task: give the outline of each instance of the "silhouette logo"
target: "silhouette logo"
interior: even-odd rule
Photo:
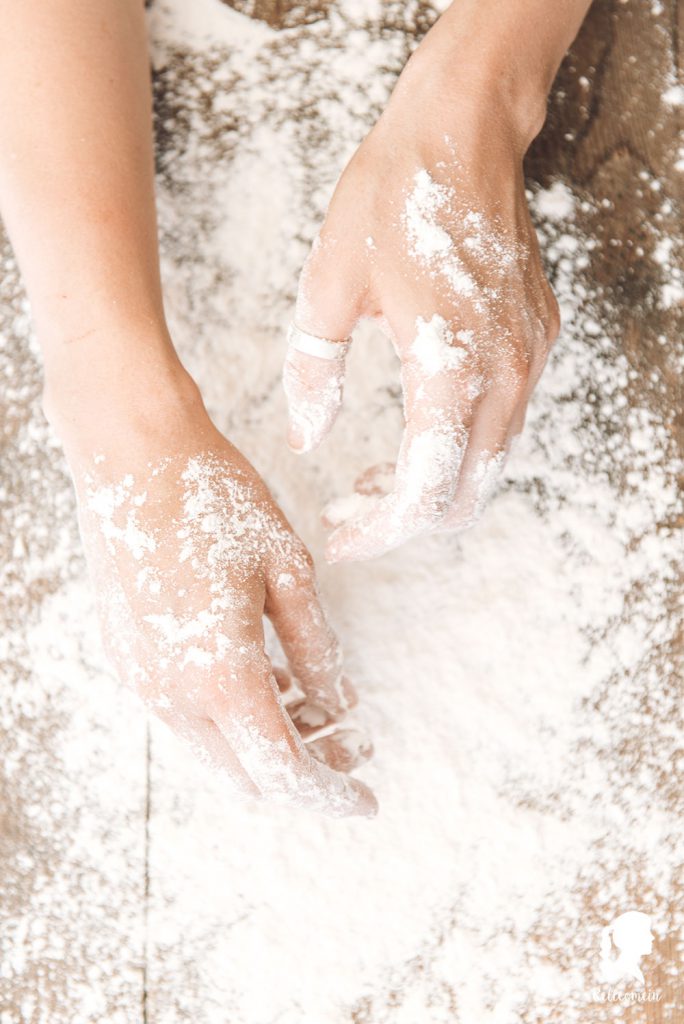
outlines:
[[[651,918],[647,914],[637,911],[628,911],[615,918],[610,924],[601,930],[600,967],[602,981],[613,985],[623,981],[633,981],[643,986],[645,982],[640,965],[641,958],[650,954],[653,947],[653,936],[651,930]]]

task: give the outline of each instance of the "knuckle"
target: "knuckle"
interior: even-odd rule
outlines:
[[[296,554],[297,559],[303,573],[308,577],[314,576],[314,560],[312,555],[308,549],[304,544],[301,544]]]

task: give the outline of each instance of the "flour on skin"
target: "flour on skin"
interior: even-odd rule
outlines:
[[[293,682],[306,696],[296,710],[296,721],[311,730],[342,716],[349,705],[340,648],[322,610],[302,544],[293,535],[260,484],[216,454],[209,452],[183,459],[170,459],[146,469],[147,490],[138,489],[131,474],[112,484],[98,467],[85,475],[82,526],[98,593],[108,648],[121,677],[133,685],[144,701],[196,750],[203,746],[197,729],[207,730],[206,720],[217,717],[232,749],[218,766],[228,770],[236,787],[250,793],[249,778],[266,799],[285,801],[338,816],[353,813],[359,808],[360,784],[337,773],[309,753],[289,715],[276,711],[281,701],[278,688],[258,635],[268,587],[278,607],[285,599],[296,602],[298,645]],[[367,814],[373,810],[372,799],[364,797]],[[265,686],[271,703],[258,699]],[[139,536],[149,538],[143,547]]]

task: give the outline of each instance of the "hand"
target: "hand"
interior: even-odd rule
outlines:
[[[331,561],[374,557],[423,532],[466,529],[478,518],[501,472],[512,438],[522,429],[526,406],[559,328],[558,308],[542,269],[538,245],[526,204],[522,168],[523,151],[539,127],[536,111],[528,122],[499,94],[494,73],[481,85],[476,74],[461,77],[459,58],[453,55],[446,71],[439,23],[408,64],[381,119],[361,145],[339,181],[322,228],[302,272],[294,323],[308,333],[334,341],[348,338],[361,318],[375,319],[390,338],[401,361],[405,429],[390,491],[370,499],[367,472],[362,479],[366,497],[328,539],[327,556]],[[307,354],[289,347],[283,378],[289,405],[289,443],[302,453],[316,447],[330,430],[342,400],[344,361]]]
[[[375,813],[377,805],[369,789],[345,773],[370,756],[370,748],[355,731],[339,729],[316,739],[317,727],[337,724],[356,700],[352,686],[342,673],[340,649],[319,602],[311,559],[254,469],[213,427],[198,397],[158,422],[150,411],[149,390],[144,427],[127,415],[125,430],[114,430],[113,422],[82,450],[75,438],[84,436],[70,422],[66,447],[78,491],[80,527],[94,584],[106,649],[120,677],[134,688],[148,707],[190,745],[202,760],[225,775],[243,794],[315,809],[335,816]],[[287,673],[273,669],[264,649],[263,614],[270,616],[305,700],[286,707],[278,690],[290,683]]]

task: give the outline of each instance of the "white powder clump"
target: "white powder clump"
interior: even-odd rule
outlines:
[[[522,246],[502,232],[496,218],[487,216],[480,210],[468,208],[461,196],[459,189],[461,170],[456,158],[448,169],[441,163],[440,168],[448,171],[456,185],[438,183],[425,168],[416,172],[402,212],[402,220],[410,256],[429,271],[431,276],[446,283],[452,300],[467,298],[478,312],[485,313],[491,303],[500,297],[500,282],[507,273],[516,270],[519,263],[525,261],[527,254]],[[481,282],[483,271],[496,282],[484,286]]]
[[[424,372],[431,377],[443,372],[461,369],[473,340],[473,331],[460,331],[454,334],[445,319],[438,314],[434,314],[429,321],[419,316],[416,321],[416,335],[410,351]],[[454,344],[458,340],[460,345]]]
[[[571,191],[563,182],[556,181],[549,188],[540,190],[535,195],[535,206],[540,215],[552,222],[561,221],[571,218],[575,207],[574,198]]]
[[[440,221],[441,217],[451,209],[452,193],[450,189],[435,182],[426,169],[421,169],[415,175],[412,189],[406,198],[403,219],[411,256],[428,266],[433,272],[446,278],[453,292],[458,295],[469,296],[475,291],[475,283],[457,254],[452,238]]]
[[[675,249],[674,239],[664,234],[657,241],[653,249],[652,258],[662,269],[664,280],[660,290],[660,306],[666,310],[675,308],[684,302],[684,271]]]
[[[664,103],[672,107],[677,107],[684,106],[684,85],[678,84],[670,86],[662,95],[662,99]]]
[[[415,510],[420,517],[426,515],[428,520],[440,518],[453,495],[457,485],[459,468],[464,454],[467,437],[465,430],[447,426],[442,427],[438,425],[417,434],[409,440],[405,461],[398,466],[400,505],[402,509]]]
[[[477,463],[473,475],[476,492],[476,498],[472,518],[473,523],[480,518],[490,501],[501,478],[501,473],[506,457],[506,452],[502,451],[493,455],[487,452],[483,453]]]
[[[128,474],[120,484],[97,486],[88,482],[91,478],[87,478],[87,488],[86,504],[89,510],[99,517],[102,534],[112,546],[113,541],[121,541],[136,560],[141,560],[146,552],[155,552],[156,544],[154,537],[139,526],[133,509],[128,509],[123,523],[115,524],[115,515],[130,500],[134,480]],[[143,504],[145,497],[143,493],[136,502],[137,505]]]
[[[435,182],[427,170],[423,169],[416,173],[412,191],[407,195],[404,213],[404,222],[412,245],[411,252],[417,257],[429,262],[439,255],[445,255],[452,247],[451,237],[438,222],[438,218],[442,211],[450,206],[450,190]]]

